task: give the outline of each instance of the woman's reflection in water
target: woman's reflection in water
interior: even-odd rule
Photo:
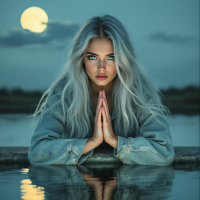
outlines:
[[[118,200],[129,199],[140,200],[138,199],[159,200],[167,198],[170,194],[172,184],[172,180],[174,177],[174,170],[172,166],[146,166],[124,165],[116,169],[97,169],[97,167],[93,168],[87,168],[82,165],[62,166],[30,165],[28,175],[29,179],[31,180],[33,185],[44,187],[45,195],[45,199],[49,199],[86,200],[109,200],[114,199]]]
[[[111,175],[106,177],[101,174],[105,172],[103,171],[97,173],[99,174],[97,175],[96,175],[87,174],[83,172],[81,173],[83,177],[84,182],[88,185],[92,186],[93,190],[94,190],[95,200],[98,200],[111,199],[112,194],[114,189],[116,188],[118,184],[116,183],[118,182],[117,177],[112,177],[113,175],[113,173],[109,174]],[[97,172],[95,173],[94,171],[94,174],[96,174]]]

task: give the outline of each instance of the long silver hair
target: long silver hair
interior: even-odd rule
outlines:
[[[90,119],[92,116],[92,111],[89,103],[92,96],[90,79],[87,74],[84,66],[82,62],[90,41],[97,38],[99,39],[104,38],[110,39],[112,41],[115,57],[115,63],[117,75],[113,80],[112,91],[112,98],[116,113],[116,118],[113,131],[118,136],[128,137],[130,127],[134,127],[135,137],[138,136],[140,123],[137,114],[139,109],[143,116],[150,113],[158,122],[158,117],[160,117],[166,121],[166,116],[170,114],[168,109],[163,104],[161,98],[161,93],[155,85],[147,72],[137,60],[130,38],[123,24],[116,18],[110,15],[104,15],[102,16],[96,16],[88,19],[78,32],[72,41],[72,48],[68,55],[68,60],[65,64],[61,74],[54,83],[53,82],[49,89],[44,92],[33,115],[34,117],[40,113],[44,116],[45,112],[49,111],[54,106],[59,104],[62,108],[62,112],[64,124],[63,125],[67,126],[69,137],[83,138],[90,137],[94,134],[90,132]],[[50,97],[55,94],[53,92],[56,87],[63,79],[67,82],[60,91],[60,99],[58,98],[54,105],[44,111],[44,109]],[[146,101],[149,93],[154,101],[153,104]],[[67,103],[66,99],[67,95],[69,100]]]

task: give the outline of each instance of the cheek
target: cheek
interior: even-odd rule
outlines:
[[[113,68],[111,68],[110,72],[111,74],[116,75],[117,74],[116,69],[114,66]]]
[[[91,65],[86,64],[88,65],[86,66],[85,67],[87,72],[89,73],[93,73],[94,69],[95,68]]]

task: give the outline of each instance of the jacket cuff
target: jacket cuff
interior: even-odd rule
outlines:
[[[74,143],[73,150],[72,150],[75,156],[77,161],[76,162],[75,164],[80,164],[84,162],[87,158],[93,154],[94,150],[94,149],[90,151],[83,155],[82,154],[85,147],[86,143],[89,138],[85,138],[87,139],[75,139]]]
[[[117,136],[118,138],[118,149],[114,149],[113,155],[118,158],[120,158],[120,156],[124,148],[127,148],[128,144],[128,138],[120,137],[122,136]]]

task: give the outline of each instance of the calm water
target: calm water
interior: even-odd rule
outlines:
[[[80,165],[76,166],[39,166],[31,165],[17,166],[4,165],[0,164],[0,199],[5,200],[16,200],[20,199],[29,200],[41,200],[45,199],[52,200],[58,199],[67,200],[109,200],[113,199],[118,200],[140,200],[144,199],[153,200],[161,200],[165,199],[172,200],[199,200],[199,166],[196,164],[190,164],[186,166],[181,165],[159,166],[145,166],[123,165],[111,167],[93,166],[92,167]]]
[[[29,146],[30,144],[31,138],[37,125],[39,119],[38,116],[33,124],[32,118],[28,118],[29,114],[0,114],[0,146]],[[199,146],[199,115],[186,115],[180,114],[182,115],[176,114],[178,115],[172,115],[172,117],[170,123],[173,141],[174,146]]]
[[[37,166],[23,163],[12,165],[0,164],[0,199],[5,200],[41,200],[45,199],[52,200],[58,199],[67,200],[111,200],[115,199],[124,200],[131,200],[129,199],[140,200],[144,199],[153,200],[162,200],[166,199],[171,200],[189,200],[199,200],[200,164],[195,163],[181,164],[174,163],[169,166],[140,166],[116,164],[92,164],[94,165],[85,164],[73,166]],[[32,126],[32,118],[28,118],[29,114],[0,114],[0,146],[29,146],[31,138],[36,127],[39,117]],[[174,143],[174,146],[199,146],[199,115],[173,115],[171,119],[170,125]]]

